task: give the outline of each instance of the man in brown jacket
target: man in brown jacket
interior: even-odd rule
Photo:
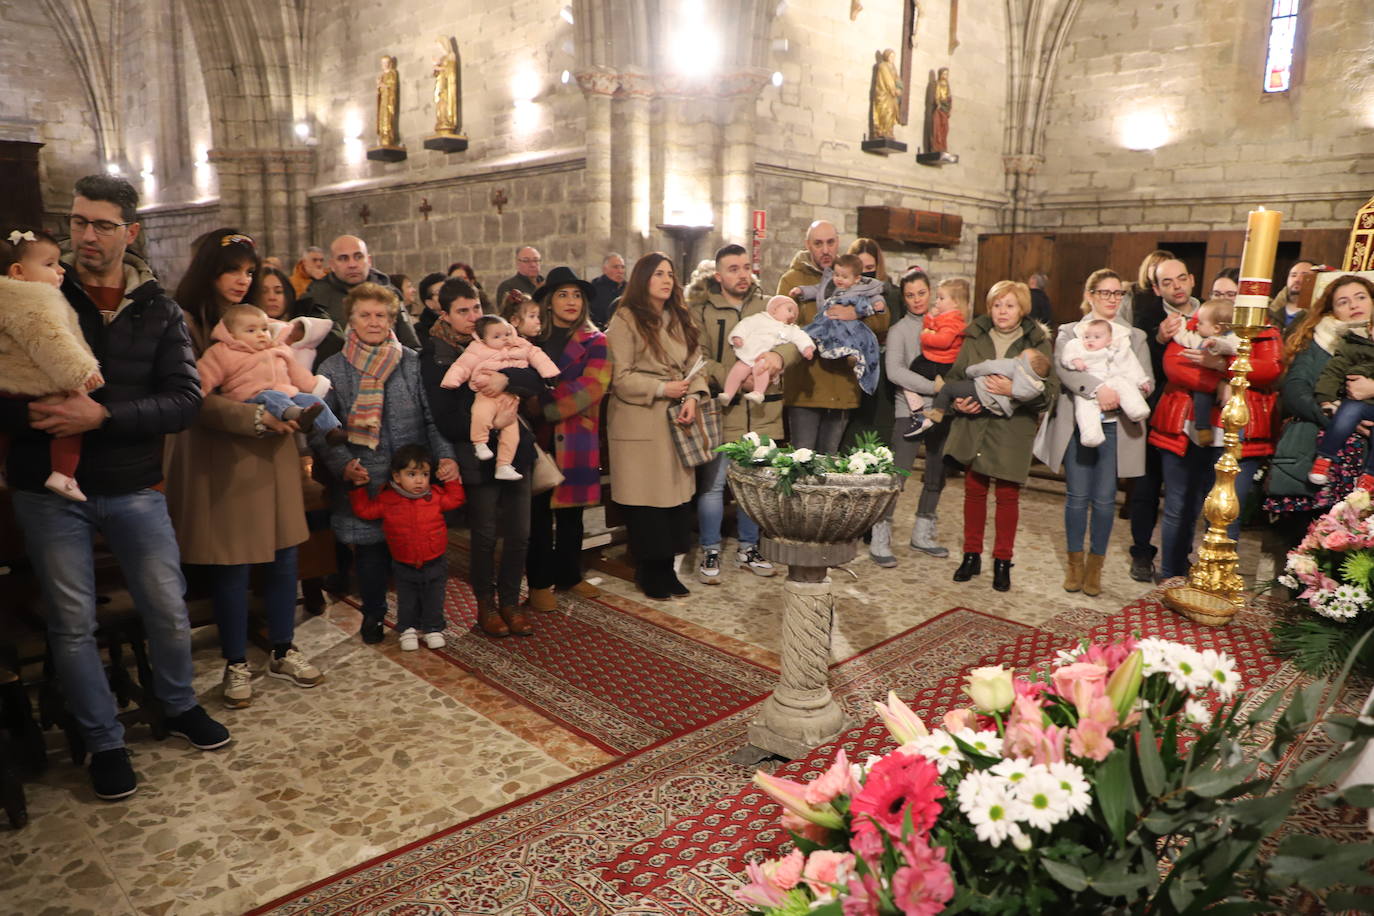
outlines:
[[[768,297],[763,293],[753,275],[748,251],[738,244],[728,244],[715,253],[715,275],[692,282],[685,291],[685,302],[702,330],[701,345],[706,364],[704,371],[713,396],[723,389],[726,375],[736,359],[728,339],[738,321],[764,311]],[[720,552],[723,497],[728,461],[722,454],[698,469],[698,521],[701,552],[698,579],[705,584],[720,583]],[[781,377],[777,375],[760,405],[739,398],[723,409],[722,428],[725,441],[734,440],[751,431],[777,439],[783,438]],[[760,576],[773,576],[774,568],[758,550],[759,527],[737,505],[738,565]],[[781,344],[764,356],[774,362],[774,372],[801,361],[801,355],[793,344]]]
[[[811,361],[799,361],[785,372],[784,384],[790,444],[796,448],[808,448],[824,453],[834,453],[839,448],[851,411],[861,403],[859,382],[847,360],[818,358]],[[779,281],[777,295],[788,295],[793,288],[819,284],[824,292],[822,300],[832,294],[831,269],[839,250],[838,232],[832,223],[820,219],[808,227],[805,249],[797,253],[788,270]],[[816,316],[819,305],[815,300],[805,300],[799,303],[798,326],[806,327]],[[886,310],[863,320],[881,340],[889,325],[890,317]],[[854,319],[858,315],[852,306],[834,306],[830,311],[831,318]]]

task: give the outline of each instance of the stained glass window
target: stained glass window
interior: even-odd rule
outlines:
[[[1263,85],[1264,92],[1283,92],[1290,89],[1298,14],[1299,0],[1273,0]]]

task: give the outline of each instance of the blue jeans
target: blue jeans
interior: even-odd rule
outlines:
[[[1102,423],[1104,441],[1098,447],[1086,447],[1081,444],[1076,428],[1069,442],[1064,461],[1067,494],[1064,513],[1067,551],[1082,552],[1089,523],[1089,509],[1091,505],[1091,530],[1090,553],[1098,555],[1106,554],[1115,517],[1115,499],[1117,479],[1117,422]]]
[[[724,491],[730,459],[724,455],[718,455],[715,459],[702,466],[698,474],[700,480],[697,499],[697,508],[700,546],[707,549],[718,548],[722,540],[721,529],[724,508]],[[757,545],[759,538],[759,528],[737,502],[736,513],[739,546],[744,547]]]
[[[75,502],[52,494],[17,491],[13,494],[14,513],[25,535],[28,554],[38,575],[47,608],[48,641],[69,708],[84,732],[88,750],[93,753],[124,746],[124,735],[96,641],[96,592],[92,548],[94,532],[100,531],[117,560],[143,622],[154,679],[153,690],[169,715],[178,715],[198,704],[192,683],[191,639],[178,546],[161,491],[146,489],[115,496],[90,496],[88,502]]]
[[[246,659],[249,590],[252,564],[209,566],[212,584],[212,602],[224,658],[232,663]],[[264,564],[263,601],[267,619],[269,638],[275,647],[293,642],[294,631],[297,579],[297,548],[293,546],[276,550],[273,562]]]
[[[247,403],[264,404],[270,414],[280,420],[287,409],[294,406],[304,409],[319,404],[324,404],[322,399],[312,394],[302,392],[294,396],[288,396],[279,391],[268,389],[248,399]],[[325,433],[342,425],[330,408],[326,405],[314,422],[314,428]]]
[[[1365,402],[1347,398],[1341,401],[1325,430],[1318,441],[1317,450],[1318,455],[1333,460],[1340,451],[1355,434],[1356,429],[1361,422],[1374,419],[1374,402]],[[1365,465],[1365,473],[1374,473],[1374,448],[1370,448],[1367,453]]]
[[[1165,483],[1163,519],[1161,531],[1160,576],[1167,577],[1186,575],[1189,568],[1188,558],[1191,551],[1196,524],[1206,497],[1214,481],[1214,466],[1219,450],[1215,448],[1204,448],[1190,442],[1183,457],[1161,448],[1163,479]]]

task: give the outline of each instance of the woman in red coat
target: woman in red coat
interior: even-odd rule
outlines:
[[[1163,357],[1167,384],[1152,415],[1149,442],[1161,450],[1165,497],[1161,536],[1160,579],[1187,575],[1194,529],[1207,494],[1214,481],[1214,466],[1220,455],[1220,446],[1206,447],[1194,443],[1186,430],[1193,417],[1193,392],[1214,391],[1226,377],[1231,358],[1170,342]],[[1272,389],[1281,374],[1282,341],[1277,330],[1268,327],[1253,340],[1247,400],[1251,416],[1250,423],[1242,433],[1242,459],[1235,485],[1239,505],[1244,505],[1262,461],[1274,452],[1273,416],[1277,394]],[[1222,404],[1218,403],[1211,417],[1196,425],[1206,428],[1219,425]],[[1239,520],[1227,530],[1233,539],[1239,535]],[[1189,320],[1188,328],[1196,330],[1197,315]]]

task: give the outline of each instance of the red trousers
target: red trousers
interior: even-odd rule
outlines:
[[[981,554],[983,550],[989,485],[994,480],[996,492],[995,537],[993,555],[996,560],[1012,560],[1019,513],[1019,497],[1021,484],[997,479],[969,470],[965,476],[964,501],[964,552]]]

